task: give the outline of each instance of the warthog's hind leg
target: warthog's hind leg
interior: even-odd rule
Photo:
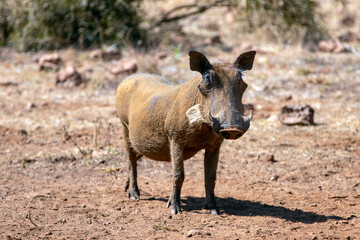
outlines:
[[[123,132],[125,143],[125,147],[127,154],[128,175],[128,177],[125,186],[125,191],[128,191],[128,197],[137,200],[141,199],[140,198],[140,192],[138,188],[137,181],[137,160],[141,158],[142,156],[136,153],[133,149],[130,142],[129,137],[129,132],[127,127],[125,124],[121,124],[123,125]]]

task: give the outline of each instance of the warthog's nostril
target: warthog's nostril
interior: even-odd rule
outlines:
[[[245,133],[241,132],[243,133],[239,133],[236,137],[237,138],[239,138]]]
[[[220,131],[220,132],[223,137],[227,139],[228,137],[229,139],[229,133],[225,131]]]
[[[224,137],[226,139],[236,139],[240,137],[244,134],[244,131],[238,129],[232,128],[228,129],[224,129],[220,130],[220,135]]]

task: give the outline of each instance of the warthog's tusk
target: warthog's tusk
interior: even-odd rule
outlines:
[[[247,121],[251,121],[253,117],[253,110],[250,110],[250,112],[249,116],[245,117],[245,119],[243,120]]]
[[[209,110],[209,117],[211,122],[214,122],[214,119],[211,114],[211,110]]]

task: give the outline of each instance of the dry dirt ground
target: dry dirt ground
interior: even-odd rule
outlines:
[[[360,59],[350,54],[309,53],[305,51],[264,49],[258,52],[253,70],[245,74],[245,81],[250,85],[243,101],[255,105],[256,111],[250,130],[239,140],[225,142],[222,148],[216,187],[217,202],[221,212],[221,216],[213,216],[203,209],[204,191],[202,153],[185,162],[185,180],[182,192],[182,213],[171,217],[165,206],[171,190],[171,173],[170,164],[143,159],[139,163],[138,179],[141,196],[141,201],[129,200],[124,189],[126,174],[126,156],[122,147],[121,128],[114,109],[114,97],[115,87],[122,77],[114,77],[105,70],[103,62],[86,60],[90,53],[81,53],[71,49],[60,52],[65,60],[73,59],[79,68],[86,64],[93,69],[88,86],[84,88],[63,89],[54,86],[54,72],[39,72],[33,60],[35,54],[20,54],[8,49],[2,49],[0,74],[0,239],[173,239],[200,238],[227,239],[360,239]],[[277,115],[284,104],[310,104],[315,110],[315,126],[285,126],[278,121]],[[181,82],[195,75],[188,69],[187,56],[185,52],[180,57],[171,55],[159,62],[157,69],[171,80]],[[257,153],[264,150],[273,152],[276,162],[258,161]],[[227,53],[225,59],[233,60],[239,52],[235,49],[231,54]],[[152,54],[138,57],[144,59],[151,59]],[[81,154],[78,147],[88,153]]]

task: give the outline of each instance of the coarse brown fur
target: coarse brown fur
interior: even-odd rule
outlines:
[[[224,138],[219,132],[214,130],[214,121],[218,121],[218,125],[227,128],[226,124],[232,127],[241,128],[239,121],[243,122],[242,116],[244,109],[240,99],[246,87],[233,90],[234,80],[240,87],[243,83],[241,78],[236,77],[237,64],[216,64],[210,65],[205,56],[194,51],[190,57],[190,64],[192,69],[200,72],[203,76],[198,76],[193,78],[181,85],[175,86],[168,85],[162,77],[148,74],[137,74],[127,77],[118,87],[116,93],[116,110],[123,127],[123,131],[128,158],[128,168],[129,175],[126,187],[129,191],[129,197],[139,199],[140,193],[137,186],[137,179],[136,162],[143,156],[160,161],[171,161],[173,174],[173,191],[168,203],[174,214],[180,211],[180,192],[184,177],[184,168],[183,161],[192,157],[201,149],[205,149],[205,157],[204,161],[206,194],[205,207],[210,208],[212,213],[218,213],[215,201],[214,191],[219,150]],[[220,90],[213,90],[212,95],[204,85],[204,74],[212,71],[221,85]],[[211,108],[215,109],[214,104],[217,110],[221,108],[221,114],[210,117]],[[223,106],[225,101],[232,101],[231,105],[234,110]],[[223,93],[225,88],[232,93]],[[214,100],[214,94],[220,99]],[[233,118],[233,114],[241,116]],[[215,77],[211,80],[215,82]],[[246,131],[248,127],[242,132]]]

